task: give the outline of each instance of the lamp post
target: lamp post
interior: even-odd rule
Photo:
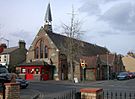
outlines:
[[[107,53],[107,78],[109,81],[109,75],[110,77],[109,73],[110,73],[109,69],[108,58],[108,51]]]
[[[7,46],[9,49],[9,40],[2,37],[1,36],[0,40],[4,40],[7,41]]]

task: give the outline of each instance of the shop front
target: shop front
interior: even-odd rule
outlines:
[[[28,63],[20,64],[17,68],[18,73],[19,75],[23,75],[26,76],[22,78],[25,78],[27,80],[52,80],[53,78],[53,74],[54,66],[47,64],[43,63],[45,64],[37,63],[39,64],[35,64],[35,62],[31,62],[33,63]]]

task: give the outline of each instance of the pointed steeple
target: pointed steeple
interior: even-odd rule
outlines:
[[[48,4],[45,16],[45,22],[51,22],[52,21],[52,17],[51,12],[50,3],[48,3]]]
[[[52,32],[52,19],[51,10],[50,3],[48,3],[48,4],[45,16],[45,23],[44,27],[46,31],[48,31]]]

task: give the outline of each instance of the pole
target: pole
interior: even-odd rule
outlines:
[[[108,58],[108,52],[107,54],[107,78],[109,81],[109,69]]]
[[[84,82],[85,78],[85,68],[83,66],[83,72],[82,70],[83,75],[82,79]]]
[[[6,41],[7,41],[7,46],[9,49],[9,40],[2,37],[0,38],[2,41],[2,39]]]

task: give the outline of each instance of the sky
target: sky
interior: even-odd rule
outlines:
[[[57,33],[61,33],[61,27],[63,23],[67,23],[70,22],[71,17],[72,7],[74,7],[75,14],[75,18],[80,20],[82,24],[81,30],[85,31],[81,39],[90,43],[105,47],[113,53],[117,53],[120,54],[125,55],[130,51],[135,52],[135,0],[56,0],[4,0],[0,0],[0,38],[4,38],[8,40],[9,40],[9,45],[10,47],[18,45],[18,41],[21,40],[25,40],[26,44],[27,44],[27,48],[29,48],[31,44],[39,30],[44,24],[44,20],[47,6],[50,1],[50,5],[51,4],[53,31]],[[4,42],[7,43],[5,39],[0,39],[0,42]]]

